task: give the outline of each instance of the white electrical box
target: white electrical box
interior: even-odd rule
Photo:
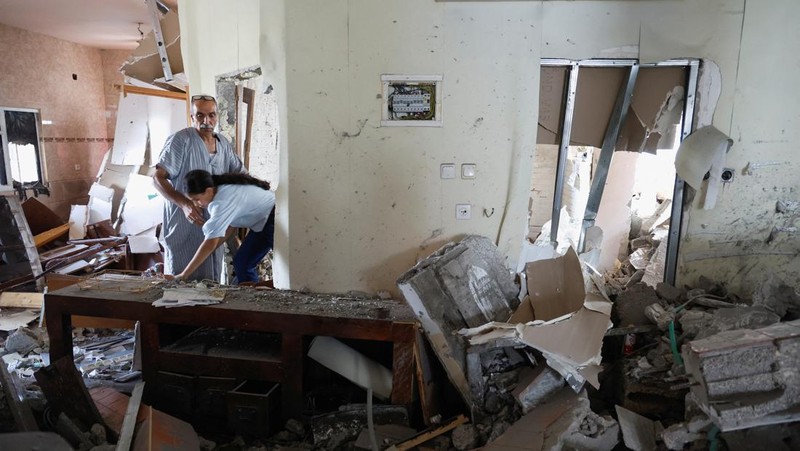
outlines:
[[[381,126],[431,126],[440,127],[442,123],[442,83],[443,77],[439,75],[382,75],[382,109]]]

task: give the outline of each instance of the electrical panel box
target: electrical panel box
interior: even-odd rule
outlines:
[[[442,107],[441,103],[442,95],[442,75],[382,75],[382,111],[381,126],[442,126]]]

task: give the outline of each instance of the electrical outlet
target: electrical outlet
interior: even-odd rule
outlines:
[[[456,220],[466,220],[471,219],[471,204],[456,204]]]

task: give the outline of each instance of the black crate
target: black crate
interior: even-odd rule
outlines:
[[[159,371],[157,375],[156,390],[156,398],[155,407],[164,412],[178,417],[187,421],[191,421],[194,410],[195,378],[192,376],[174,373]]]
[[[272,434],[276,429],[279,423],[280,411],[280,394],[279,385],[274,383],[258,381],[245,381],[227,393],[228,428],[230,432],[247,436],[258,436],[265,437]]]

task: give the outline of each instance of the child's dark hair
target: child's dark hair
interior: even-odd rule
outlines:
[[[204,170],[192,170],[186,174],[185,179],[187,187],[187,194],[199,194],[203,192],[208,188],[226,184],[239,185],[254,185],[266,190],[270,190],[270,184],[264,181],[245,173],[229,173],[214,175]]]

